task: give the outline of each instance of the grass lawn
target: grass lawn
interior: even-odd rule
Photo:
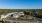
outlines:
[[[0,23],[2,23],[1,21]]]

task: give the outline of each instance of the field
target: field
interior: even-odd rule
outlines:
[[[42,9],[0,9],[0,16],[2,14],[14,12],[25,11],[31,13],[32,13],[33,10],[37,12],[40,12],[38,13],[42,15]]]

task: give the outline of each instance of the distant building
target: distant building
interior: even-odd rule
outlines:
[[[12,14],[14,18],[16,18],[20,15],[24,15],[24,13],[22,12],[12,12],[14,13],[9,13],[5,15],[3,15],[5,14],[1,15],[1,19],[4,18],[8,17],[12,17]]]

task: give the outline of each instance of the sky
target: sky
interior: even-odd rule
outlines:
[[[42,0],[0,0],[0,9],[42,9]]]

